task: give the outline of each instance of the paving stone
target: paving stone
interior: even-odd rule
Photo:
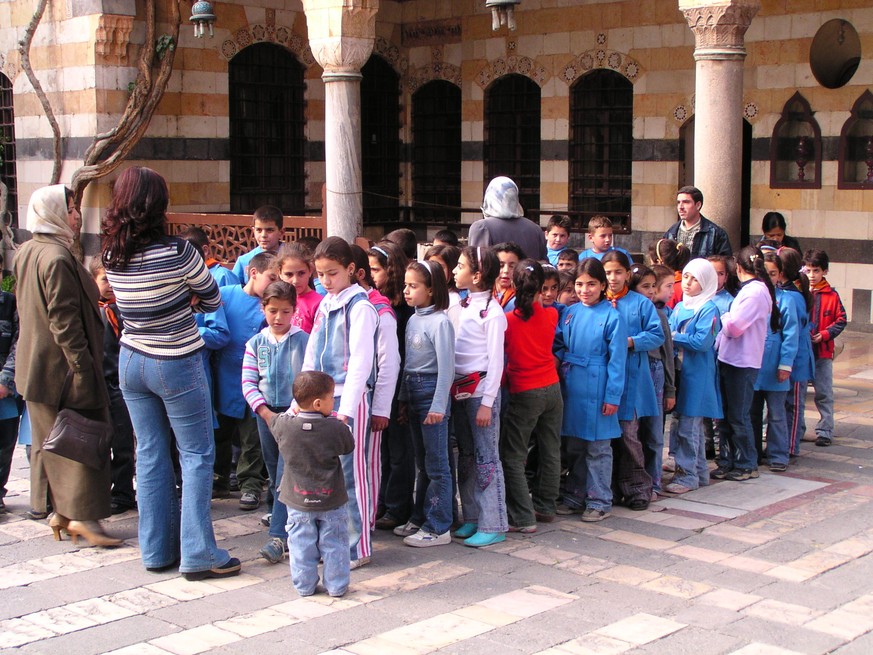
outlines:
[[[665,636],[686,627],[686,624],[653,615],[641,613],[631,616],[599,629],[594,633],[628,642],[638,646],[660,639]]]
[[[669,653],[705,653],[709,654],[726,652],[738,644],[739,639],[693,626],[689,626],[662,638],[636,648],[633,653],[657,655],[663,655]]]
[[[216,647],[240,641],[239,635],[219,628],[213,625],[202,625],[197,627],[167,636],[154,639],[148,642],[177,655],[196,655]]]
[[[672,617],[677,621],[713,632],[718,631],[720,627],[738,620],[743,617],[733,610],[713,605],[707,605],[700,603],[695,603],[681,610]],[[705,648],[699,652],[714,652],[709,648]]]
[[[164,608],[156,609],[150,612],[149,616],[172,623],[184,629],[193,628],[219,620],[225,620],[241,613],[239,607],[235,604],[230,596],[214,599],[209,598],[197,599],[174,604]]]
[[[721,628],[719,632],[739,638],[749,642],[758,642],[800,653],[818,654],[827,653],[844,643],[844,639],[794,625],[780,624],[754,617],[748,616]]]
[[[115,649],[123,648],[130,652],[144,652],[145,648],[152,649],[143,641],[171,634],[179,629],[163,621],[143,616],[133,616],[124,619],[108,623],[28,645],[20,649],[20,655],[43,653],[49,655],[61,652],[79,655],[89,655],[106,652],[106,644],[112,644]]]

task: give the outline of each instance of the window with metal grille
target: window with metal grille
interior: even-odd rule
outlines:
[[[15,143],[13,94],[11,81],[0,72],[0,178],[6,186],[8,191],[7,202],[7,210],[10,215],[10,225],[18,227],[18,220],[17,181]],[[11,269],[11,262],[6,262],[3,267]]]
[[[596,70],[577,80],[571,91],[570,196],[570,209],[580,228],[586,227],[589,219],[595,215],[608,216],[620,231],[630,230],[632,171],[633,122],[633,86],[623,75],[610,70]]]
[[[362,68],[361,97],[362,178],[363,194],[363,224],[380,224],[400,221],[399,203],[400,187],[400,108],[399,77],[387,62],[377,55],[373,55]]]
[[[461,90],[448,81],[436,80],[425,84],[412,95],[413,135],[413,162],[414,220],[420,222],[445,223],[456,223],[460,221],[461,187]]]
[[[484,152],[486,176],[484,186],[496,176],[508,176],[519,186],[519,199],[527,217],[537,222],[539,215],[540,196],[541,122],[541,89],[535,82],[523,75],[511,74],[500,78],[488,87],[485,97],[485,125],[486,139]]]
[[[290,52],[274,44],[260,43],[245,48],[229,62],[230,180],[231,212],[250,213],[260,206],[270,204],[278,207],[286,214],[302,214],[305,206],[304,131],[304,92],[303,67]]]

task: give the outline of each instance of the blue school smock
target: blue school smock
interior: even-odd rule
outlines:
[[[606,252],[596,252],[591,248],[586,249],[579,254],[579,260],[580,262],[588,258],[596,258],[598,261],[602,260],[603,256],[609,252],[615,250],[625,254],[630,265],[633,265],[634,261],[630,252],[623,248],[618,246],[611,246]]]
[[[625,379],[625,389],[622,397],[618,414],[618,419],[624,421],[647,416],[660,416],[661,407],[657,397],[649,366],[648,351],[659,348],[663,343],[665,338],[657,310],[652,302],[637,292],[629,291],[626,295],[618,300],[616,307],[625,324],[626,334],[634,339],[634,350],[628,350]]]
[[[670,318],[670,326],[675,350],[682,360],[676,410],[682,416],[694,417],[723,418],[721,394],[719,388],[718,371],[715,344],[716,335],[721,328],[720,313],[716,304],[711,300],[702,306],[696,314],[685,308],[682,301],[675,307]]]
[[[712,299],[718,309],[720,314],[721,315],[729,311],[730,306],[734,298],[725,288],[720,289]]]
[[[790,377],[783,382],[779,382],[776,376],[779,367],[792,367],[798,351],[799,335],[799,323],[790,298],[786,298],[786,292],[781,289],[776,289],[776,296],[777,304],[780,314],[780,331],[773,332],[768,328],[762,363],[754,387],[755,391],[788,391],[791,387]]]
[[[799,382],[804,384],[815,377],[815,360],[813,346],[811,341],[810,318],[803,294],[795,289],[785,289],[784,292],[787,305],[793,308],[794,313],[798,320],[798,349],[791,372],[790,381],[794,383]]]
[[[565,401],[561,434],[591,441],[613,439],[622,435],[617,414],[604,416],[601,409],[604,403],[618,405],[623,392],[627,354],[627,333],[624,323],[609,301],[604,300],[591,307],[578,303],[568,307],[559,321],[555,338],[554,353],[562,363],[563,378],[561,383]]]
[[[242,393],[241,382],[242,368],[246,342],[258,333],[265,324],[265,318],[261,308],[260,299],[246,293],[243,287],[236,285],[220,287],[221,297],[230,337],[227,345],[217,351],[214,359],[215,369],[215,408],[218,413],[235,418],[244,418],[248,407]]]
[[[241,284],[239,277],[233,272],[222,265],[217,263],[212,266],[208,269],[219,287],[223,286],[236,285]]]

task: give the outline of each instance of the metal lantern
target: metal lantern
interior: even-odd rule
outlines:
[[[486,0],[486,7],[490,7],[492,11],[492,31],[498,31],[503,24],[507,25],[508,29],[512,31],[516,30],[516,25],[514,15],[514,6],[520,4],[521,0]]]
[[[208,25],[210,37],[214,37],[214,30],[213,28],[216,18],[212,4],[205,0],[199,0],[192,5],[192,13],[190,20],[194,25],[194,33],[195,37],[200,38],[204,36],[206,26]]]

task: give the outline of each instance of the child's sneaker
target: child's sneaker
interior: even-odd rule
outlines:
[[[286,544],[281,538],[275,537],[271,537],[267,542],[259,551],[260,556],[267,560],[269,562],[274,564],[282,562],[284,560],[286,549]]]
[[[662,471],[667,472],[675,472],[676,469],[675,460],[672,456],[666,458],[663,462],[662,467]]]
[[[403,540],[406,545],[420,548],[433,546],[446,545],[451,543],[451,536],[449,530],[442,534],[431,533],[420,529],[414,534],[405,537]]]
[[[582,514],[581,521],[586,522],[598,522],[603,520],[611,515],[609,511],[592,508],[586,508]]]
[[[417,525],[410,521],[405,524],[398,526],[393,529],[393,533],[397,536],[404,537],[408,537],[414,535],[420,531],[420,526]]]

